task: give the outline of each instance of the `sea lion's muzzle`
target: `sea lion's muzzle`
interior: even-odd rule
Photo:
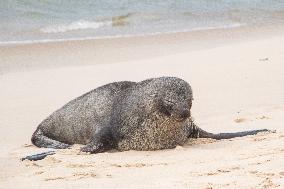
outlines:
[[[185,109],[181,111],[180,116],[181,118],[185,119],[189,117],[190,117],[190,110],[186,109]]]
[[[189,107],[182,105],[178,106],[176,106],[172,112],[172,116],[178,121],[183,121],[191,116],[191,113]]]

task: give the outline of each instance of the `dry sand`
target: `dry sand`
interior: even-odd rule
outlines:
[[[40,44],[13,45],[0,47],[0,188],[49,188],[53,187],[64,188],[224,188],[284,188],[284,36],[284,31],[282,27],[274,31],[242,28],[233,30],[198,32],[147,37],[141,37],[122,39],[111,39]],[[56,154],[38,162],[20,161],[20,157],[47,150],[37,148],[31,145],[30,138],[38,123],[55,110],[70,100],[92,89],[109,82],[121,80],[139,81],[150,77],[175,76],[183,78],[191,84],[194,92],[193,116],[200,127],[211,132],[226,132],[265,128],[278,130],[276,133],[264,133],[253,136],[220,141],[199,139],[190,140],[187,145],[175,149],[147,152],[130,151],[126,152],[111,152],[92,155],[80,154],[77,146],[70,150],[59,150]]]

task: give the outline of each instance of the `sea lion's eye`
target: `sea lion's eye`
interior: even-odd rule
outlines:
[[[172,111],[175,104],[175,103],[169,100],[165,99],[162,100],[164,101],[161,101],[160,111],[169,116],[170,116]]]

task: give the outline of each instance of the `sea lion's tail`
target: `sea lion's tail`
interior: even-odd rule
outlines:
[[[216,134],[208,132],[203,130],[197,126],[192,122],[191,123],[191,131],[189,137],[192,138],[210,138],[218,140],[224,139],[228,139],[237,137],[241,137],[250,135],[254,135],[261,132],[276,132],[266,129],[255,130],[239,132],[229,133],[220,133]]]

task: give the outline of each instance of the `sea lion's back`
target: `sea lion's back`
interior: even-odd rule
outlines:
[[[71,101],[53,113],[38,126],[44,134],[52,139],[60,141],[69,144],[85,144],[89,142],[91,137],[95,134],[97,130],[104,126],[109,122],[113,106],[114,98],[122,91],[132,86],[136,82],[122,81],[108,84],[97,88]]]

